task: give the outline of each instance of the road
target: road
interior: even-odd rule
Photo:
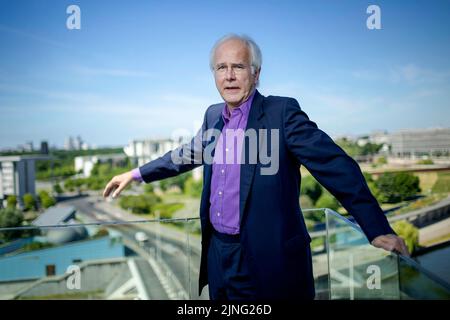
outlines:
[[[138,223],[122,225],[105,226],[109,229],[113,229],[121,233],[124,243],[139,255],[139,259],[136,259],[135,264],[143,282],[143,286],[149,299],[208,299],[208,291],[204,290],[202,296],[198,297],[198,270],[200,262],[200,252],[194,238],[181,231],[175,236],[176,230],[171,230],[172,238],[165,237],[158,222],[152,223]],[[121,220],[117,218],[117,212],[108,212],[106,207],[99,208],[96,204],[100,199],[88,196],[64,201],[63,204],[74,206],[77,210],[77,216],[86,222],[117,221],[131,220],[124,215]],[[148,241],[139,242],[134,239],[136,231],[143,231],[148,237]],[[187,243],[192,240],[192,245]]]

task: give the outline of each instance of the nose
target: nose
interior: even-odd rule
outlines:
[[[235,73],[233,68],[227,68],[226,75],[226,80],[230,81],[235,80]]]

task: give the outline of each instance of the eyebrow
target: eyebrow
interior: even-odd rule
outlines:
[[[232,69],[234,67],[245,67],[245,64],[243,63],[232,63],[231,65]],[[216,68],[228,65],[225,63],[218,63],[217,65],[216,63]]]

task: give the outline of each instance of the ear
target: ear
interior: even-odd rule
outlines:
[[[256,83],[259,79],[259,77],[261,69],[260,67],[259,69],[255,71],[254,75],[255,79],[255,81]]]

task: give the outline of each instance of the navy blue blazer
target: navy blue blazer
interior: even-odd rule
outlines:
[[[257,163],[241,163],[240,184],[240,229],[242,249],[245,256],[248,260],[258,297],[262,299],[311,299],[315,296],[309,236],[299,204],[301,175],[299,166],[304,165],[318,181],[336,197],[343,206],[356,220],[363,230],[369,241],[380,235],[394,233],[376,200],[371,193],[357,163],[335,144],[331,138],[317,127],[301,109],[297,101],[292,98],[272,96],[264,97],[257,90],[251,107],[246,129],[279,129],[279,168],[277,174],[267,175],[261,174],[261,168],[270,166],[258,158]],[[209,106],[206,112],[201,130],[192,140],[189,149],[178,148],[140,167],[143,180],[148,183],[180,174],[203,164],[204,168],[200,213],[202,234],[202,250],[199,281],[199,293],[207,283],[207,254],[213,227],[209,221],[210,193],[212,166],[200,155],[207,147],[213,150],[217,139],[203,134],[210,128],[222,130],[224,124],[221,113],[224,103]],[[197,160],[190,163],[173,163],[171,156],[173,152],[186,159]],[[245,155],[249,152],[249,145],[244,143]],[[266,142],[265,147],[271,152],[271,144]],[[265,144],[261,141],[259,147]]]

